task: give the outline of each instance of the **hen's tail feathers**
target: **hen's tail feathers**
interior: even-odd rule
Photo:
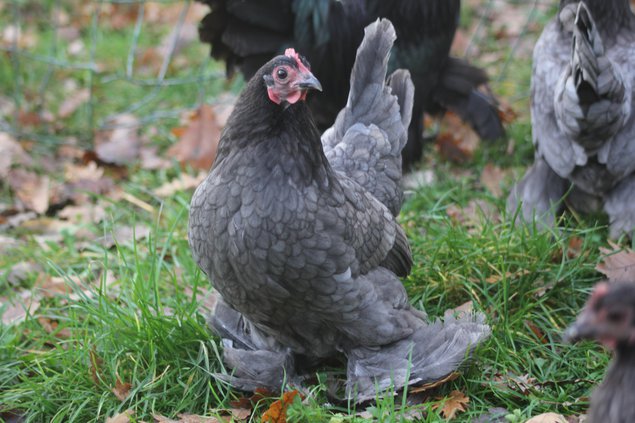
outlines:
[[[573,22],[569,19],[566,26],[573,31],[573,42],[570,66],[557,88],[555,108],[556,117],[565,133],[586,148],[593,149],[598,147],[616,134],[622,127],[630,114],[630,101],[627,97],[622,75],[607,56],[599,33],[592,17],[584,2],[579,2]]]
[[[210,6],[211,10],[202,20],[199,29],[199,36],[202,42],[210,44],[212,57],[226,62],[227,75],[231,76],[238,66],[247,80],[285,44],[292,38],[293,24],[293,17],[290,0],[198,0]]]
[[[375,398],[378,392],[384,391],[392,386],[396,390],[408,385],[428,383],[439,380],[458,370],[477,346],[489,337],[491,329],[485,322],[485,316],[481,314],[472,315],[466,313],[456,318],[451,310],[445,314],[444,322],[438,321],[423,326],[408,338],[379,348],[356,348],[348,353],[347,397],[360,402]]]
[[[479,86],[486,86],[488,78],[483,70],[473,66],[461,59],[449,57],[445,68],[441,84],[434,92],[435,100],[445,108],[457,114],[473,128],[482,139],[489,140],[495,140],[504,137],[505,133],[499,114],[498,103],[495,97],[488,91],[480,91]]]
[[[383,19],[366,26],[364,39],[359,47],[351,75],[351,85],[347,105],[338,115],[334,125],[325,132],[322,138],[325,152],[333,168],[343,173],[361,185],[390,209],[393,214],[398,214],[401,206],[402,196],[400,185],[401,175],[401,152],[407,140],[407,129],[411,118],[414,89],[408,70],[398,70],[391,76],[389,86],[385,83],[389,53],[396,36],[395,31],[389,20]]]
[[[401,115],[402,125],[407,129],[411,121],[414,99],[414,86],[409,73],[407,70],[400,69],[392,73],[387,80],[387,84],[391,87],[393,96],[394,94],[397,98]],[[403,149],[404,145],[396,145],[396,148],[400,151]]]

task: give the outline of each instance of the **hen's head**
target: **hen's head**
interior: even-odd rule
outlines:
[[[584,308],[573,325],[569,327],[565,335],[568,340],[573,341],[584,339],[595,339],[611,349],[635,350],[635,283],[600,283],[595,288]]]
[[[308,90],[313,89],[321,91],[322,89],[321,85],[317,78],[311,73],[308,61],[303,57],[296,53],[294,49],[287,49],[284,55],[278,56],[268,63],[267,71],[263,77],[266,86],[269,99],[275,103],[280,104],[284,103],[293,104],[300,100],[305,100]]]

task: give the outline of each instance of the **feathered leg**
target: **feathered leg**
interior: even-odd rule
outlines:
[[[554,172],[542,157],[537,157],[535,163],[527,172],[523,179],[513,187],[507,201],[507,211],[510,216],[514,215],[520,203],[520,217],[524,223],[532,223],[536,218],[536,224],[544,228],[552,228],[555,221],[555,216],[561,207],[561,201],[567,190],[569,183]]]
[[[285,383],[296,383],[294,356],[290,349],[283,346],[271,337],[265,334],[248,321],[238,312],[219,299],[213,314],[209,319],[209,325],[223,340],[223,359],[226,365],[233,370],[233,375],[215,374],[216,377],[227,382],[235,388],[247,391],[251,391],[263,387],[275,392],[279,392]]]
[[[464,313],[456,318],[450,310],[444,317],[444,322],[437,321],[422,325],[408,338],[380,347],[359,347],[347,352],[348,361],[347,376],[347,396],[360,402],[375,398],[378,392],[385,391],[392,386],[398,389],[408,385],[427,383],[438,380],[459,369],[475,348],[489,336],[490,328],[484,321],[484,315]]]
[[[632,240],[635,235],[635,174],[632,174],[617,185],[608,195],[605,200],[604,208],[610,219],[610,237],[616,239],[626,233]]]

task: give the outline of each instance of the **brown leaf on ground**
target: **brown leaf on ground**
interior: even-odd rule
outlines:
[[[233,420],[238,421],[243,421],[247,420],[251,416],[252,412],[251,408],[232,408],[228,410]]]
[[[97,165],[96,161],[91,161],[84,165],[78,165],[71,163],[66,163],[64,169],[64,177],[67,182],[92,181],[98,181],[104,177],[104,168]]]
[[[289,406],[294,400],[296,396],[300,396],[302,399],[302,395],[296,390],[284,392],[282,398],[272,403],[268,410],[264,412],[261,419],[261,423],[286,423],[286,412]]]
[[[453,204],[447,207],[446,212],[453,222],[470,228],[476,228],[482,226],[485,222],[495,223],[500,222],[500,215],[497,209],[490,203],[481,199],[473,199],[468,202],[467,206],[463,207]]]
[[[512,107],[502,99],[499,98],[498,114],[501,122],[506,123],[511,123],[515,121],[518,117],[518,112],[514,111]]]
[[[546,413],[533,417],[526,421],[526,423],[568,423],[566,418],[560,414],[554,413]]]
[[[116,415],[116,416],[106,418],[105,423],[130,423],[131,421],[132,416],[135,414],[134,410],[129,409],[124,412]]]
[[[27,315],[33,315],[38,309],[40,305],[40,301],[32,295],[31,291],[23,291],[18,297],[13,300],[13,303],[6,298],[0,297],[0,304],[10,304],[4,311],[2,315],[2,323],[6,325],[10,325],[19,323],[25,319]]]
[[[221,423],[221,420],[214,417],[205,417],[197,415],[183,413],[178,415],[178,420],[174,419],[171,419],[161,415],[154,415],[153,418],[156,423]]]
[[[154,170],[170,168],[172,164],[170,161],[158,155],[158,150],[156,146],[145,146],[140,148],[141,168],[148,170]]]
[[[441,406],[441,414],[445,419],[450,420],[454,418],[458,413],[466,411],[469,398],[461,392],[457,390],[453,390],[444,400],[437,404],[433,405],[433,409],[437,409]]]
[[[529,320],[525,320],[524,322],[525,324],[530,330],[538,339],[542,344],[547,344],[548,340],[544,332],[533,322]]]
[[[96,135],[95,146],[95,152],[98,159],[105,163],[120,165],[126,165],[131,163],[138,159],[140,152],[141,141],[139,135],[139,121],[134,115],[128,114],[122,114],[113,119],[112,125],[116,127],[112,130],[102,131]]]
[[[511,272],[509,271],[505,272],[504,276],[506,279],[510,279],[514,280],[531,273],[531,271],[527,269],[522,269],[515,272]],[[486,282],[493,284],[500,282],[503,278],[503,274],[495,273],[486,278]]]
[[[0,235],[0,254],[1,254],[15,248],[18,248],[21,244],[22,246],[22,242],[14,238],[2,235]],[[0,215],[0,225],[2,220]]]
[[[64,119],[72,115],[78,108],[89,100],[90,96],[90,92],[87,88],[83,88],[68,95],[68,96],[60,106],[58,112],[58,117]]]
[[[12,265],[9,269],[5,271],[0,273],[3,277],[11,286],[16,287],[34,275],[39,273],[42,271],[42,267],[37,263],[30,261],[22,261]],[[1,238],[0,242],[2,242]]]
[[[55,320],[43,316],[39,316],[37,319],[40,324],[44,330],[48,333],[53,335],[61,339],[68,339],[71,337],[71,333],[70,328],[66,327],[59,329],[59,322]]]
[[[526,374],[519,376],[512,373],[508,373],[504,374],[497,374],[494,378],[494,382],[505,385],[511,389],[524,395],[530,395],[534,390],[534,392],[541,389],[541,386],[537,382],[535,378],[530,376]]]
[[[629,248],[622,249],[619,245],[609,242],[611,248],[600,248],[600,252],[604,255],[603,261],[596,266],[596,270],[605,275],[609,282],[635,282],[635,252]]]
[[[204,172],[199,172],[199,174],[195,176],[183,173],[178,177],[169,182],[166,183],[154,190],[155,194],[160,197],[168,197],[173,195],[176,193],[196,188],[208,175]]]
[[[49,204],[49,199],[51,184],[48,176],[38,175],[32,172],[27,171],[23,169],[13,169],[9,172],[8,179],[9,185],[21,203],[24,209],[31,210],[41,215],[48,210]]]
[[[230,401],[231,406],[236,409],[253,409],[254,405],[266,398],[274,396],[275,394],[264,388],[256,388],[253,394],[249,397],[241,397],[236,400]],[[192,288],[186,287],[184,291],[188,296],[192,295]],[[217,300],[219,294],[212,290],[210,291],[213,293],[214,301],[214,307]],[[206,311],[210,312],[213,311],[213,307],[211,307]],[[197,300],[200,304],[199,294],[197,294]]]
[[[8,178],[11,167],[16,164],[25,165],[30,165],[31,160],[22,147],[15,139],[8,134],[0,131],[0,179]]]
[[[113,394],[117,397],[118,400],[124,402],[129,395],[132,385],[126,382],[126,383],[122,382],[117,375],[115,386],[112,390]]]
[[[173,157],[181,163],[186,163],[197,169],[209,170],[215,158],[220,138],[221,129],[218,122],[212,106],[207,104],[203,104],[190,115],[189,121],[185,127],[175,128],[172,132],[180,138],[178,142],[168,149],[167,153],[169,157]]]
[[[494,197],[499,198],[503,195],[503,191],[500,184],[507,175],[508,172],[504,171],[499,167],[490,163],[488,163],[484,168],[482,172],[480,177],[480,181],[483,186],[487,188]]]
[[[455,113],[447,112],[444,116],[441,126],[441,131],[436,141],[436,146],[441,156],[450,161],[457,163],[465,163],[473,158],[475,152],[479,145],[479,138],[472,128],[465,124]]]
[[[443,378],[436,381],[424,384],[413,388],[409,388],[408,391],[410,393],[418,393],[430,390],[436,388],[456,379],[459,375],[461,374],[457,372],[453,372]]]
[[[144,225],[139,224],[134,227],[128,226],[117,226],[112,234],[111,232],[97,241],[105,248],[111,248],[118,244],[120,245],[133,243],[134,241],[138,242],[146,238],[150,233],[150,228]]]
[[[103,359],[97,354],[96,347],[92,346],[89,352],[90,367],[89,367],[91,378],[96,385],[100,385],[101,381],[101,372],[102,372],[101,368],[103,364]]]
[[[56,214],[60,218],[76,224],[83,223],[99,223],[105,219],[106,215],[105,209],[100,204],[85,204],[77,206],[71,205],[65,207]]]

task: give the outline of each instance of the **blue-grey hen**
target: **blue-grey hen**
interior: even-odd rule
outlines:
[[[189,240],[194,257],[222,297],[210,319],[213,329],[224,339],[224,360],[233,371],[230,384],[248,391],[260,386],[278,390],[286,381],[297,381],[302,368],[342,353],[347,359],[347,395],[360,401],[375,397],[377,389],[435,380],[457,369],[466,357],[490,332],[483,315],[456,317],[448,314],[444,322],[429,322],[423,313],[412,308],[398,276],[408,275],[413,261],[406,236],[395,217],[401,208],[401,150],[406,142],[413,100],[413,86],[407,71],[397,70],[385,83],[389,53],[396,36],[389,20],[378,21],[368,26],[351,75],[351,88],[346,107],[340,112],[333,127],[321,138],[305,101],[308,89],[322,89],[306,60],[292,49],[266,63],[250,80],[238,100],[222,134],[216,160],[206,180],[197,188],[190,206]]]
[[[580,2],[561,0],[559,14],[545,29],[535,47],[532,82],[532,125],[535,150],[535,162],[523,179],[513,190],[508,200],[508,211],[513,212],[522,201],[521,216],[527,222],[535,215],[543,225],[551,226],[567,192],[567,205],[581,212],[605,210],[610,220],[610,235],[618,238],[622,233],[632,234],[635,224],[635,116],[633,110],[633,95],[635,75],[635,18],[630,9],[629,0],[587,0]]]
[[[614,351],[614,357],[602,383],[597,387],[593,393],[587,419],[587,423],[628,423],[635,422],[635,402],[632,397],[635,390],[635,283],[630,282],[601,283],[596,286],[585,307],[578,317],[576,321],[566,332],[566,337],[573,341],[584,339],[592,339],[600,342],[610,349]]]

